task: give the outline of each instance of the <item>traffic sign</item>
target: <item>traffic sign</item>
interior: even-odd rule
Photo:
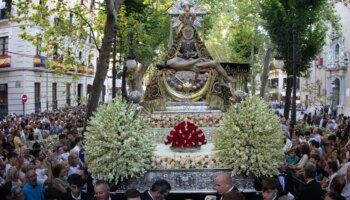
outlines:
[[[28,98],[27,99],[27,95],[23,94],[21,97],[22,103],[25,103],[26,102]]]

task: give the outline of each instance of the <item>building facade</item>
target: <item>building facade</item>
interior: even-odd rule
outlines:
[[[331,27],[327,35],[326,44],[322,55],[313,62],[311,68],[310,76],[304,79],[304,84],[302,84],[302,88],[306,88],[308,84],[313,86],[313,92],[305,91],[301,98],[305,100],[307,97],[316,98],[315,105],[319,105],[329,107],[328,113],[333,114],[342,114],[350,116],[350,71],[348,70],[349,66],[350,38],[350,1],[346,0],[341,1],[335,1],[336,14],[340,17],[340,21],[341,29],[339,34]]]
[[[86,103],[88,96],[91,91],[98,54],[92,45],[89,45],[78,53],[78,55],[81,65],[60,74],[54,69],[48,69],[45,67],[46,59],[52,59],[47,57],[36,47],[29,42],[24,40],[19,37],[21,30],[18,23],[9,22],[6,11],[15,12],[15,8],[10,5],[5,5],[3,0],[0,19],[0,116],[13,113],[20,114],[26,114],[50,110],[68,105],[74,106],[82,103]],[[75,2],[81,4],[88,9],[95,8],[95,0],[83,0]],[[100,99],[101,103],[107,100],[108,93],[105,86]],[[23,102],[24,95],[28,98]],[[56,66],[60,68],[66,66]]]

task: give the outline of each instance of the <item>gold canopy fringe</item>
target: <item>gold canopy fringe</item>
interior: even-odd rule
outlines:
[[[163,84],[162,83],[162,75],[158,71],[158,75],[154,76],[151,81],[151,82],[147,87],[144,95],[140,103],[145,109],[151,112],[155,110],[165,110],[166,108],[166,99],[167,99]]]
[[[161,111],[166,109],[166,98],[162,99],[157,99],[145,101],[141,102],[140,104],[149,111],[152,112],[155,110],[159,110]]]
[[[226,110],[225,101],[220,97],[216,95],[212,95],[208,94],[206,100],[209,107],[215,109],[219,109],[223,111],[225,111]]]

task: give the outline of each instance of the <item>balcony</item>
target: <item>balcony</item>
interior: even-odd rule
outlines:
[[[91,64],[87,67],[86,72],[88,74],[93,74],[95,71],[95,67]]]
[[[42,56],[36,55],[38,56],[34,56],[34,67],[45,67],[46,65],[45,66],[46,60],[47,58]]]
[[[7,55],[3,56],[0,56],[0,68],[10,67],[11,63],[11,56]]]
[[[78,68],[78,73],[85,73],[86,71],[86,70],[85,66],[81,65],[79,65]]]

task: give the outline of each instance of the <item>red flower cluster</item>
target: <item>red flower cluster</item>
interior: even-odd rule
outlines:
[[[181,121],[180,123],[176,125],[172,131],[168,134],[167,139],[165,142],[166,145],[171,144],[172,147],[179,148],[183,148],[190,147],[199,146],[203,145],[207,143],[205,136],[202,130],[198,129],[198,126],[190,122],[186,121]]]

